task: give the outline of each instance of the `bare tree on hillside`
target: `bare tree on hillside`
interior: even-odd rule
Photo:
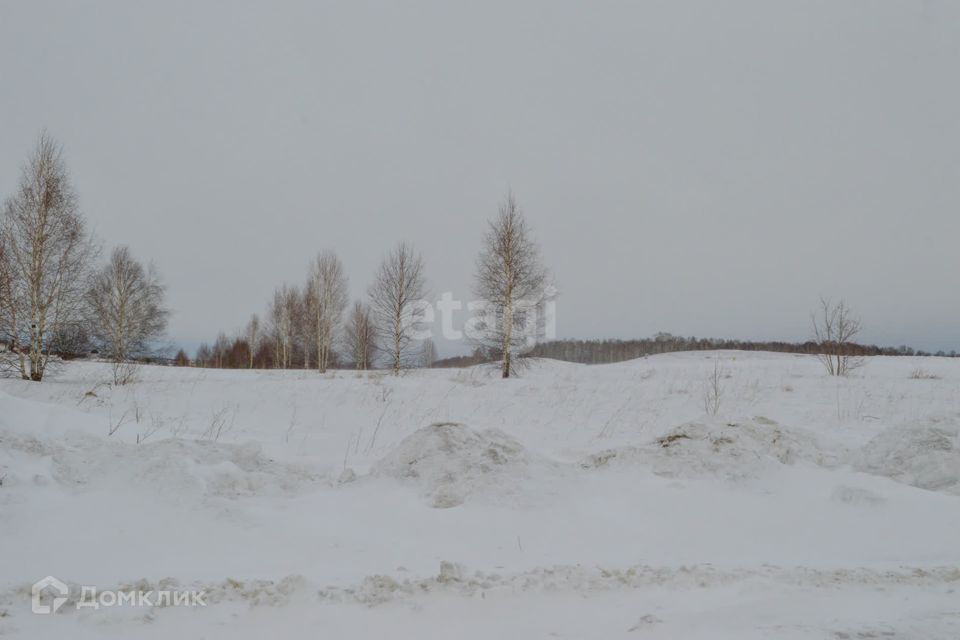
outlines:
[[[819,310],[811,315],[814,334],[820,352],[817,356],[830,376],[844,376],[863,364],[863,359],[852,355],[853,340],[862,330],[861,320],[855,316],[843,299],[834,305],[830,300],[821,298]]]
[[[124,384],[131,381],[134,371],[131,359],[144,356],[150,352],[151,344],[165,332],[169,312],[164,305],[165,289],[153,265],[145,267],[132,256],[126,246],[114,248],[108,263],[93,275],[86,297],[90,313],[90,324],[93,334],[103,353],[113,362],[114,384]]]
[[[477,263],[475,279],[475,294],[484,301],[486,308],[473,338],[480,346],[497,352],[500,356],[502,377],[508,379],[515,358],[535,344],[539,317],[546,298],[548,274],[541,262],[539,251],[524,217],[512,193],[500,207],[496,220],[490,222]]]
[[[369,308],[360,301],[356,301],[350,312],[345,326],[344,339],[347,350],[357,370],[368,370],[371,366],[374,352],[376,347],[375,342],[375,329],[373,319]]]
[[[79,322],[83,315],[83,301],[89,266],[95,254],[95,248],[87,232],[59,145],[47,133],[42,133],[32,154],[25,165],[15,194],[6,200],[0,225],[0,239],[3,249],[6,294],[0,300],[0,332],[10,348],[0,354],[0,367],[17,372],[25,380],[42,381],[51,353],[51,340],[62,328]]]
[[[400,243],[382,262],[370,291],[371,307],[382,349],[386,352],[390,368],[396,375],[405,365],[410,356],[409,349],[419,322],[416,305],[426,295],[423,259],[406,243]]]
[[[307,310],[312,336],[315,341],[317,354],[317,368],[321,373],[326,371],[330,361],[332,348],[336,335],[340,328],[348,300],[348,283],[342,263],[333,251],[324,251],[319,254],[311,266],[307,286],[309,292]]]

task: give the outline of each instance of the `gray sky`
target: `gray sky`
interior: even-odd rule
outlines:
[[[641,337],[659,330],[698,336],[805,339],[818,295],[845,297],[864,318],[866,342],[960,350],[960,256],[960,3],[947,0],[740,2],[487,1],[483,2],[17,2],[5,0],[0,6],[0,192],[8,195],[41,126],[62,141],[89,222],[106,246],[122,243],[158,265],[169,287],[172,338],[191,347],[261,311],[276,284],[302,281],[308,261],[322,247],[336,248],[346,264],[355,296],[363,293],[382,253],[402,238],[414,242],[427,261],[430,288],[466,299],[481,232],[508,187],[514,190],[533,225],[562,293],[557,307],[558,333],[566,337]]]

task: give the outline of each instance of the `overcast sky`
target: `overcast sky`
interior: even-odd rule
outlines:
[[[472,270],[484,225],[510,187],[528,215],[561,291],[557,309],[558,334],[565,337],[642,337],[661,330],[685,335],[796,340],[809,338],[809,313],[821,295],[845,298],[864,317],[865,342],[960,350],[960,1],[908,0],[861,2],[502,1],[466,2],[18,2],[0,2],[0,194],[9,194],[42,126],[61,141],[89,223],[106,246],[128,243],[137,256],[155,261],[169,287],[171,339],[189,346],[240,327],[282,281],[301,283],[309,260],[321,248],[334,248],[345,262],[354,295],[362,295],[382,254],[401,238],[414,242],[426,259],[430,290],[469,300]]]

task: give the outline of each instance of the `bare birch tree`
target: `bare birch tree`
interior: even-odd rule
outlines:
[[[371,307],[381,347],[386,352],[390,369],[396,374],[406,365],[410,357],[409,349],[419,322],[416,304],[425,297],[424,263],[422,258],[409,244],[402,242],[382,260],[382,262],[370,291]]]
[[[292,341],[291,366],[295,356],[299,354],[302,358],[302,367],[308,370],[311,366],[311,355],[313,351],[313,342],[311,338],[311,325],[307,311],[308,288],[305,286],[302,290],[298,288],[291,288],[287,303],[290,308],[289,312],[292,320]]]
[[[374,352],[376,347],[375,342],[375,328],[370,309],[360,301],[356,301],[351,310],[345,326],[344,337],[345,345],[354,365],[357,370],[368,370],[371,366]]]
[[[820,347],[818,357],[830,376],[845,376],[863,364],[863,359],[853,354],[854,339],[862,330],[861,320],[855,316],[843,299],[834,305],[830,300],[821,298],[819,310],[811,315],[815,340]]]
[[[499,353],[502,377],[507,379],[511,374],[511,367],[517,357],[535,344],[539,316],[545,300],[548,274],[541,262],[539,251],[524,217],[513,195],[509,193],[495,220],[490,222],[477,263],[475,279],[475,294],[484,301],[485,308],[471,338],[480,346]]]
[[[244,333],[249,349],[249,368],[252,369],[254,365],[255,354],[260,345],[261,335],[260,320],[257,314],[252,314],[245,328]]]
[[[287,368],[291,365],[294,335],[294,324],[292,298],[296,297],[295,291],[286,285],[276,290],[270,307],[270,325],[275,349],[274,364],[276,368]]]
[[[12,357],[13,351],[18,345],[8,333],[8,322],[16,327],[16,307],[13,303],[15,299],[15,291],[13,283],[11,266],[9,262],[5,242],[0,234],[0,323],[0,362],[4,362],[5,358]]]
[[[214,344],[212,354],[213,354],[214,366],[217,368],[225,368],[231,345],[231,341],[227,334],[222,331],[218,333],[218,334]]]
[[[212,351],[210,346],[203,342],[197,349],[194,360],[197,367],[208,367],[212,365]]]
[[[131,359],[148,355],[155,340],[162,336],[165,330],[169,313],[164,304],[165,289],[153,265],[146,267],[131,256],[128,247],[120,246],[113,250],[109,263],[94,274],[86,296],[90,314],[90,325],[93,335],[102,351],[114,364],[113,371],[115,384],[125,384],[131,380],[134,370]]]
[[[431,368],[436,360],[437,358],[436,346],[432,339],[425,339],[421,346],[421,359],[420,366],[423,368]]]
[[[311,328],[311,334],[316,343],[317,367],[321,373],[326,371],[330,361],[332,346],[342,323],[344,312],[348,303],[348,283],[342,263],[333,251],[324,251],[319,254],[311,265],[307,286],[307,311]]]
[[[51,353],[51,338],[64,328],[79,323],[83,314],[83,301],[89,266],[96,250],[87,232],[59,145],[45,132],[40,135],[34,151],[23,168],[17,191],[5,202],[0,228],[0,243],[3,247],[7,292],[0,301],[0,331],[10,348],[0,355],[0,367],[15,371],[25,380],[42,381]]]

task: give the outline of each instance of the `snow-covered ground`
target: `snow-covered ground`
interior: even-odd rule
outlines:
[[[332,638],[851,638],[960,639],[960,359],[872,358],[849,379],[828,378],[812,357],[759,353],[676,353],[601,367],[538,360],[520,378],[503,381],[488,369],[410,371],[399,378],[374,373],[256,372],[144,367],[136,384],[113,389],[106,364],[72,363],[43,384],[0,380],[0,636],[31,638],[253,638],[290,636]],[[75,607],[82,585],[130,591],[204,590],[206,607]],[[68,602],[54,615],[31,614],[31,584],[49,574],[73,585]],[[718,357],[723,374],[719,413],[707,416],[703,399]]]

